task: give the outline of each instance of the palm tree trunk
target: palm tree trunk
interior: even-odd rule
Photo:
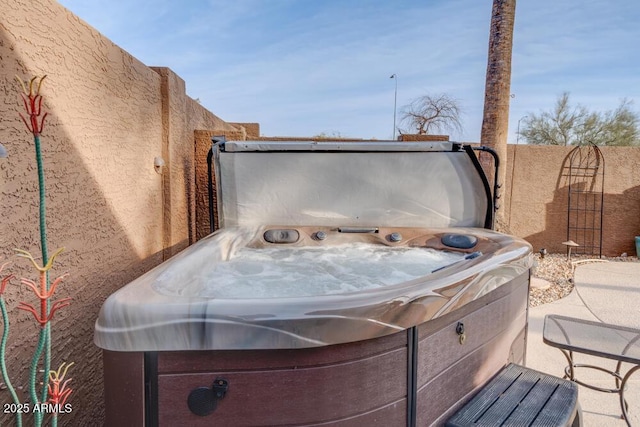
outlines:
[[[499,186],[498,197],[498,207],[500,207],[505,188],[506,165],[511,71],[511,63],[516,0],[494,0],[493,4],[489,42],[488,63],[486,77],[485,98],[481,139],[481,144],[494,149],[497,153],[501,162],[499,176],[494,177],[490,173],[490,181],[497,180]],[[504,224],[505,214],[505,209],[498,209],[497,218],[498,225]],[[490,162],[489,158],[484,158],[483,163],[486,171],[491,170],[485,162]]]

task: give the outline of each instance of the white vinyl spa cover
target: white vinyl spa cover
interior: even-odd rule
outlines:
[[[486,227],[489,198],[485,182],[479,173],[470,154],[459,145],[447,142],[434,143],[430,142],[292,142],[243,141],[217,143],[214,152],[220,226],[257,226],[267,224],[344,226],[445,227]]]

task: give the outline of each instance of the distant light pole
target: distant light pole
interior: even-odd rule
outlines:
[[[390,78],[395,80],[394,104],[394,111],[393,132],[393,139],[395,142],[396,122],[397,100],[397,83],[398,79],[396,74],[395,73],[390,76]]]
[[[519,142],[520,128],[520,122],[524,119],[529,117],[526,115],[524,116],[523,116],[518,120],[517,127],[516,144],[517,146]]]

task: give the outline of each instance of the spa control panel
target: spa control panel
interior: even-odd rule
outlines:
[[[256,246],[272,245],[315,246],[333,245],[360,242],[390,246],[424,246],[447,250],[454,250],[466,252],[471,252],[477,249],[481,242],[488,243],[472,234],[458,233],[433,234],[432,230],[415,228],[343,227],[304,226],[295,228],[285,227],[266,227],[261,233],[261,241],[255,242]]]
[[[377,236],[373,240],[384,240],[391,243],[401,243],[404,239],[402,233],[397,231],[383,232],[378,228],[372,227],[340,227],[332,229],[318,229],[316,230],[304,228],[305,229],[281,228],[271,228],[266,230],[262,235],[264,242],[271,244],[293,244],[305,240],[310,239],[315,242],[340,243],[347,241],[354,241],[371,240],[358,237],[364,235],[373,235]],[[335,237],[343,234],[344,237],[338,238]]]

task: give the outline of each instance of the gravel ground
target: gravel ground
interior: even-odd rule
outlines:
[[[629,256],[623,257],[605,257],[599,258],[592,256],[579,255],[571,257],[571,262],[567,261],[567,254],[548,254],[543,258],[538,254],[534,254],[534,266],[532,272],[533,276],[550,282],[551,286],[546,289],[531,289],[530,294],[530,306],[534,307],[543,304],[549,303],[566,296],[572,291],[574,286],[573,279],[572,262],[591,260],[597,261],[601,260],[631,262],[638,262],[638,258]]]

